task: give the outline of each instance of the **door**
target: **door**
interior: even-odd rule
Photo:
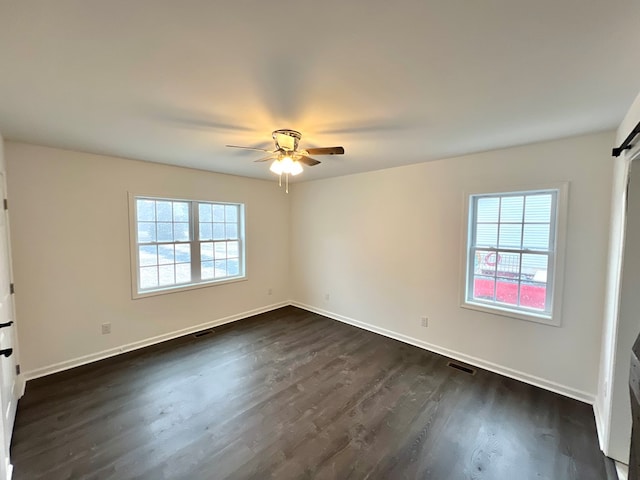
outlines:
[[[0,442],[0,479],[4,480],[11,471],[10,456],[10,444],[18,398],[15,363],[16,353],[14,315],[13,297],[11,291],[11,273],[9,239],[8,232],[7,211],[0,206],[0,399],[1,417],[0,426],[2,430]],[[5,197],[5,176],[0,172],[0,203]]]

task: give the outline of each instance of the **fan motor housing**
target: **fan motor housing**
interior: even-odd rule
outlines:
[[[298,149],[298,145],[301,138],[301,133],[297,131],[289,129],[280,129],[272,132],[272,136],[276,145],[276,149],[281,149],[287,151],[295,151]]]

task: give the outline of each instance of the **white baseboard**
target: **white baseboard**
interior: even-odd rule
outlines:
[[[606,455],[608,456],[608,452],[606,447],[607,443],[607,439],[608,433],[605,428],[605,422],[598,404],[597,400],[593,402],[593,408],[596,427],[600,450]]]
[[[615,461],[615,464],[616,470],[619,480],[627,480],[628,478],[628,466],[617,461]]]
[[[22,377],[22,391],[24,394],[24,382],[30,380],[90,363],[117,355],[149,346],[186,335],[239,320],[290,305],[290,302],[286,301],[274,304],[207,322],[128,344],[61,362],[44,367],[29,371],[25,371],[23,375],[19,376],[18,378]]]
[[[481,368],[529,384],[593,405],[595,401],[595,396],[591,394],[535,376],[456,351],[445,348],[402,334],[318,308],[298,302],[292,301],[290,305],[315,313],[400,341]]]
[[[97,361],[130,351],[135,350],[203,330],[235,321],[290,305],[400,341],[436,353],[533,385],[590,404],[595,405],[595,397],[591,394],[538,377],[459,352],[445,348],[402,334],[318,308],[295,301],[286,301],[244,312],[139,341],[51,365],[26,372],[18,377],[21,382],[21,392],[24,393],[24,385],[26,381]],[[602,427],[598,423],[601,419],[594,409],[598,431]]]

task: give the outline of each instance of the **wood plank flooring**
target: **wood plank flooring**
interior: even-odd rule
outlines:
[[[19,405],[12,445],[15,479],[300,479],[312,479],[555,480],[601,480],[606,478],[604,458],[598,447],[591,406],[480,369],[474,376],[448,367],[447,358],[292,307],[287,307],[215,329],[213,333],[199,337],[189,336],[29,382]]]

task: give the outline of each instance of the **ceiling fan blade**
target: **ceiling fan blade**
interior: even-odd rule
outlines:
[[[306,149],[306,152],[310,155],[329,155],[344,154],[344,149],[341,145],[337,147],[332,147],[310,148]]]
[[[232,145],[225,145],[226,147],[243,149],[261,151],[266,152],[273,153],[271,150],[258,148],[242,146]]]
[[[277,157],[273,155],[269,155],[267,156],[253,161],[256,162],[265,162],[277,158]]]
[[[300,157],[296,157],[296,160],[308,166],[313,166],[318,164],[321,163],[321,162],[310,157],[303,155],[298,156]]]

